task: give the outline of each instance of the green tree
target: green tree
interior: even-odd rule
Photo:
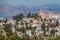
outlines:
[[[19,19],[23,19],[24,17],[23,13],[22,13],[18,15],[19,17]]]
[[[14,36],[15,34],[14,38],[15,36],[15,40],[20,40],[20,39],[15,31]]]
[[[59,31],[56,31],[58,30],[52,29],[50,34],[51,38],[52,36],[55,37],[55,33]]]
[[[59,21],[57,19],[55,26],[59,26]]]
[[[39,14],[35,13],[35,17],[38,17],[38,15]]]
[[[31,12],[28,12],[26,17],[29,18],[31,18]]]
[[[15,16],[13,16],[13,20],[19,20],[18,17],[20,16],[17,15]]]
[[[49,26],[46,26],[47,30],[48,32],[49,30]]]
[[[21,13],[15,16],[13,16],[13,20],[15,20],[19,21],[24,18],[24,17],[23,13]]]
[[[43,33],[45,36],[46,31],[46,27],[44,21],[42,25],[41,24],[41,29],[45,32]]]
[[[12,28],[12,24],[10,23],[11,24],[6,24],[4,27],[4,31],[7,33],[12,33],[11,26]]]
[[[35,16],[32,12],[32,16],[30,17],[34,18]]]
[[[0,40],[5,40],[5,39],[2,35],[2,28],[0,26]]]
[[[4,22],[6,23],[8,21],[7,17]]]

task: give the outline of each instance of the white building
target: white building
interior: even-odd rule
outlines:
[[[42,32],[41,27],[37,27],[35,31],[37,36],[38,36],[43,34],[43,30]]]
[[[31,30],[27,30],[26,33],[30,36],[32,36],[31,32],[33,32]]]

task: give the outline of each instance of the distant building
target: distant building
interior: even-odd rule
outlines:
[[[49,12],[49,16],[50,18],[54,18],[58,19],[60,16],[60,14],[50,13]]]
[[[42,16],[40,17],[48,19],[50,18],[54,18],[58,19],[60,16],[60,14],[55,13],[51,12],[50,11],[47,15],[44,11],[40,11],[38,15],[38,16]]]
[[[49,15],[42,11],[40,11],[38,15],[38,16],[42,16],[40,17],[48,19],[49,17]]]

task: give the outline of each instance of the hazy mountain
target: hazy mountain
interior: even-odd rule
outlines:
[[[40,8],[40,6],[37,6],[30,8],[31,13],[32,12],[36,12],[40,11],[41,6]]]
[[[29,11],[29,8],[26,7],[22,5],[21,5],[17,7],[19,10],[25,11]]]
[[[16,15],[22,12],[25,14],[29,11],[32,12],[37,12],[41,10],[41,9],[45,12],[53,12],[60,13],[60,5],[54,4],[47,5],[41,6],[37,6],[30,8],[28,8],[22,5],[16,6],[15,6],[8,4],[1,4],[0,7],[0,17],[6,17],[10,18],[14,15]]]
[[[16,8],[19,8],[17,9],[21,11],[19,12],[23,12],[25,16],[29,10],[30,12],[30,9],[29,8],[22,5],[20,5]]]
[[[31,10],[36,11],[41,10],[41,9],[45,11],[46,12],[53,12],[60,13],[60,5],[56,4],[49,4],[51,5],[46,5],[33,7],[32,8]]]
[[[11,5],[7,4],[2,4],[4,5],[0,5],[0,13],[1,15],[0,16],[3,17],[9,17],[14,15],[13,12],[14,12],[18,9],[17,8]]]
[[[47,10],[52,11],[58,13],[60,13],[60,5],[56,4],[52,4],[48,5],[45,5],[41,7]]]
[[[21,5],[21,6],[16,7],[9,4],[3,4],[1,5],[0,6],[0,17],[6,17],[10,18],[14,15],[16,15],[22,12],[24,12],[24,13],[28,11],[29,9],[28,8]]]

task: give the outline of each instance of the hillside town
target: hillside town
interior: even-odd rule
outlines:
[[[28,17],[24,17],[23,14],[24,13],[18,14],[20,15],[13,16],[13,19],[6,19],[8,18],[4,19],[0,19],[0,40],[60,40],[60,14],[57,14],[50,12],[47,14],[43,11],[41,11],[37,13],[31,15],[30,11],[26,16]]]

